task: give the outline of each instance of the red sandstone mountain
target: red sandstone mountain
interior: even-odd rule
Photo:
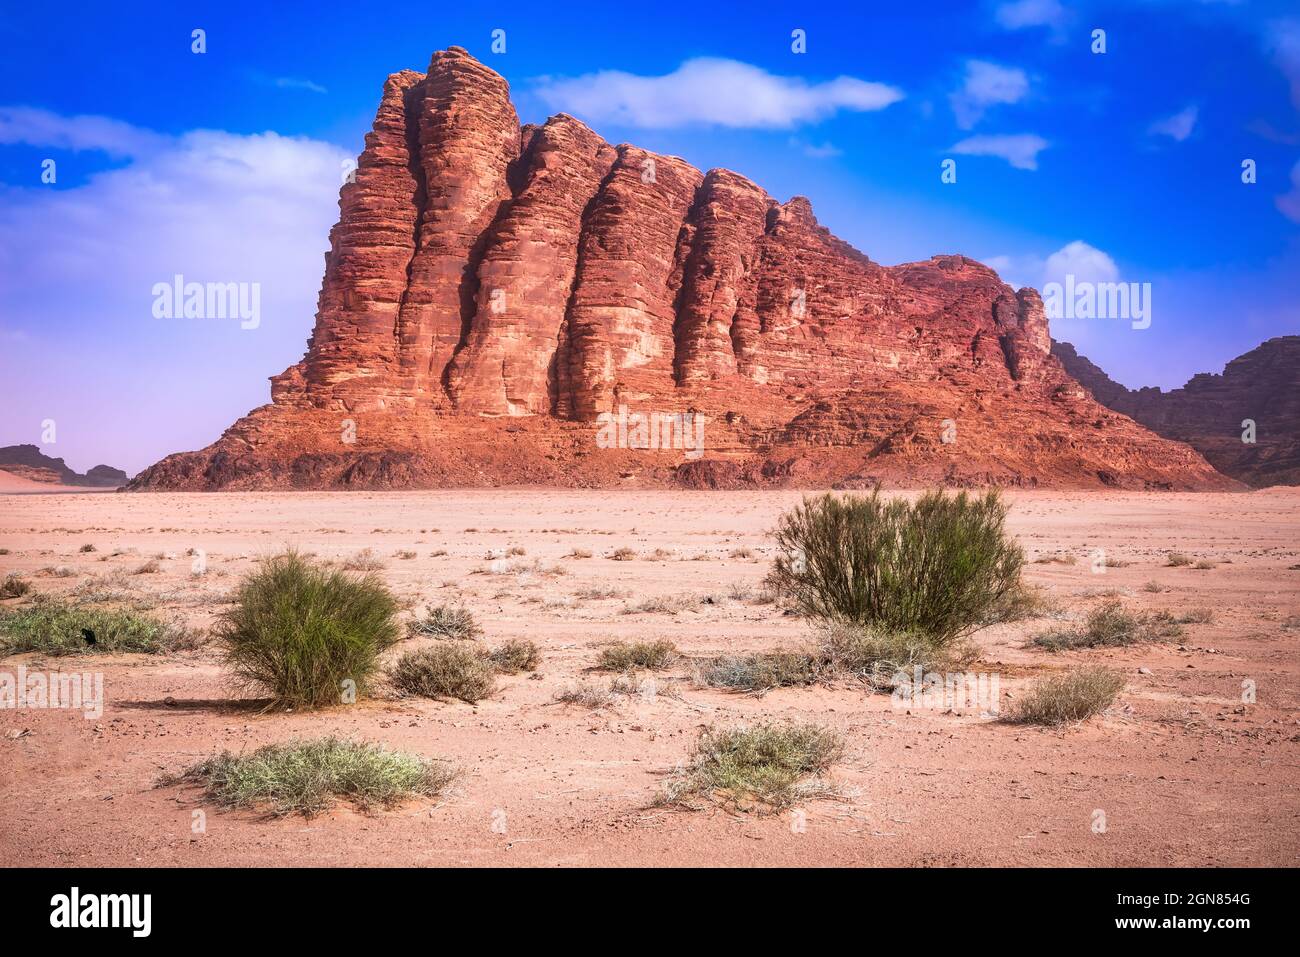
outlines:
[[[1256,488],[1274,484],[1300,485],[1300,335],[1273,338],[1227,364],[1222,374],[1197,374],[1181,388],[1166,393],[1156,387],[1130,390],[1114,381],[1066,342],[1053,342],[1053,351],[1067,371],[1107,407],[1131,417],[1164,437],[1188,443],[1222,472]],[[1254,443],[1243,441],[1246,419],[1255,422]]]
[[[207,450],[170,456],[136,477],[135,489],[386,488],[511,484],[861,487],[875,482],[1199,488],[1236,487],[1186,445],[1164,440],[1095,401],[1053,358],[1042,303],[1034,289],[1013,290],[983,265],[958,255],[884,268],[819,226],[806,198],[779,203],[746,178],[724,169],[702,173],[680,159],[608,142],[564,113],[521,129],[504,79],[456,47],[434,54],[426,75],[406,70],[389,78],[355,178],[342,192],[312,336],[304,359],[272,379],[271,402],[238,421]],[[697,413],[705,416],[704,453],[603,447],[595,420],[626,407],[629,413]]]
[[[0,447],[0,469],[30,480],[44,483],[74,486],[113,488],[125,485],[129,477],[121,470],[105,465],[94,466],[83,475],[68,467],[62,458],[52,458],[41,452],[38,446],[29,444]]]

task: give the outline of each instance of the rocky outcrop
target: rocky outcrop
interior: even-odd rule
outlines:
[[[402,72],[389,77],[353,183],[343,186],[312,337],[303,360],[272,379],[271,404],[252,411],[204,451],[169,456],[131,483],[137,489],[390,488],[533,483],[567,485],[803,486],[930,483],[1165,488],[1235,487],[1187,446],[1164,440],[1096,402],[1053,358],[1042,303],[1033,289],[1011,290],[992,270],[959,255],[885,268],[829,233],[802,196],[783,203],[731,170],[699,171],[680,159],[606,141],[571,115],[520,127],[504,80],[458,47],[434,54],[427,73]]]
[[[1112,379],[1065,341],[1053,343],[1052,352],[1062,362],[1067,372],[1089,389],[1094,397],[1109,408],[1135,419],[1160,435],[1187,443],[1204,455],[1218,470],[1253,487],[1300,484],[1300,336],[1275,337],[1228,363],[1221,374],[1202,373],[1194,376],[1181,388],[1165,392],[1152,386],[1132,391]]]
[[[72,486],[114,488],[127,484],[128,476],[121,470],[104,465],[94,466],[83,475],[68,467],[62,458],[52,458],[41,452],[38,446],[30,444],[0,447],[0,469],[37,482]]]

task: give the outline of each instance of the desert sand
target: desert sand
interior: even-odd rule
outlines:
[[[69,710],[0,710],[0,865],[1136,865],[1283,865],[1300,864],[1300,489],[1198,494],[1011,492],[1010,526],[1031,560],[1066,553],[1076,562],[1029,563],[1026,574],[1076,619],[1110,595],[1139,611],[1210,609],[1214,618],[1165,643],[1055,654],[1025,647],[1027,638],[1060,622],[1046,618],[990,627],[975,634],[984,655],[976,670],[998,673],[1006,706],[1037,676],[1088,661],[1122,670],[1128,685],[1105,715],[1060,730],[1018,726],[976,711],[896,710],[887,696],[852,685],[740,695],[695,686],[689,661],[724,652],[795,646],[811,634],[805,622],[754,600],[775,551],[768,530],[800,493],[495,490],[406,493],[0,495],[0,573],[20,571],[43,593],[100,587],[206,630],[240,577],[261,557],[289,546],[337,561],[369,548],[385,565],[379,573],[416,613],[427,604],[464,604],[477,616],[490,646],[513,636],[534,639],[543,649],[539,672],[500,678],[497,694],[477,704],[384,696],[315,713],[267,712],[236,698],[211,647],[164,656],[8,657],[0,667],[103,672],[106,702],[97,720]],[[443,797],[369,815],[344,807],[310,820],[215,810],[192,789],[155,783],[209,754],[331,732],[449,760],[463,773]],[[658,808],[653,800],[703,727],[767,718],[817,719],[844,732],[849,750],[830,775],[840,794],[779,814]],[[633,695],[597,712],[555,701],[556,693],[580,680],[609,681],[588,671],[604,641],[668,637],[688,658],[656,678],[659,694]],[[689,598],[687,611],[624,613],[654,596]],[[1170,550],[1214,563],[1213,568],[1167,567]],[[203,550],[208,571],[192,576],[188,549]],[[1095,549],[1123,566],[1093,571]],[[159,573],[131,573],[159,553]],[[1257,701],[1243,704],[1243,681],[1255,682]],[[637,551],[628,562],[607,557],[622,546]],[[503,560],[489,557],[514,546],[526,555]],[[203,833],[192,829],[196,809],[207,815]]]

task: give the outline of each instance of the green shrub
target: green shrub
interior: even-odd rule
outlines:
[[[506,674],[515,674],[521,671],[535,671],[540,661],[540,653],[537,645],[533,641],[512,639],[507,641],[491,652],[489,656],[497,671]]]
[[[401,638],[396,616],[400,604],[383,583],[371,575],[358,577],[319,566],[291,551],[265,560],[240,583],[233,596],[234,607],[222,614],[216,632],[226,663],[244,685],[268,690],[279,703],[313,707],[339,703],[349,679],[358,695],[365,694],[376,672],[380,655]]]
[[[1006,508],[995,491],[980,497],[929,492],[913,503],[901,498],[883,500],[877,488],[870,496],[823,496],[808,499],[781,518],[775,535],[780,549],[770,581],[802,614],[813,618],[879,625],[892,630],[923,634],[940,646],[974,630],[990,619],[1019,583],[1024,553],[1004,532]]]
[[[496,669],[492,660],[478,647],[456,644],[441,644],[403,654],[389,674],[396,686],[409,693],[431,698],[454,698],[473,703],[491,694],[494,689]]]
[[[162,779],[160,786],[186,782],[202,785],[208,798],[225,808],[267,807],[274,815],[300,813],[310,817],[329,808],[337,800],[346,800],[366,811],[376,806],[391,807],[413,796],[437,796],[457,773],[445,764],[370,744],[356,743],[331,737],[262,747],[245,756],[225,752],[191,767],[178,776]]]
[[[180,645],[185,636],[183,631],[152,616],[130,609],[110,609],[74,603],[61,599],[45,598],[25,607],[0,611],[0,657],[32,651],[57,656],[88,653],[163,653]]]
[[[689,764],[677,772],[660,800],[666,804],[688,803],[687,798],[698,797],[736,807],[748,806],[754,803],[776,809],[787,807],[798,799],[828,792],[829,788],[800,784],[807,775],[821,775],[843,754],[843,741],[836,732],[813,724],[782,723],[727,729],[707,728],[701,734],[691,755]]]
[[[424,617],[410,622],[408,626],[408,634],[414,637],[419,636],[447,639],[475,639],[483,633],[472,615],[466,608],[457,608],[447,605],[429,606]]]
[[[637,669],[661,669],[673,662],[678,655],[676,647],[670,640],[658,640],[651,642],[616,642],[602,649],[596,667],[602,670],[618,671],[622,672]]]
[[[1121,675],[1105,668],[1091,667],[1077,669],[1039,680],[1029,688],[1008,716],[1013,722],[1052,725],[1084,720],[1104,710],[1113,702],[1125,683]]]

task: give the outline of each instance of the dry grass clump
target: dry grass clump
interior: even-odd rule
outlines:
[[[0,611],[0,657],[27,652],[38,652],[54,656],[93,653],[137,653],[158,654],[193,646],[192,636],[185,630],[137,610],[126,608],[109,609],[52,598],[43,597],[24,607]]]
[[[594,556],[590,550],[574,547],[565,557],[576,559],[588,559]]]
[[[456,777],[456,771],[444,763],[376,746],[331,737],[264,746],[248,754],[222,753],[159,782],[160,786],[182,783],[201,784],[207,797],[226,809],[267,808],[272,815],[281,816],[298,813],[309,817],[324,811],[339,800],[347,801],[366,812],[375,807],[389,808],[415,796],[436,796]]]
[[[677,659],[678,651],[673,642],[664,640],[634,642],[616,642],[602,649],[596,667],[602,670],[624,672],[639,669],[657,670],[667,667]]]
[[[627,561],[635,559],[637,554],[635,550],[629,547],[620,547],[610,554],[609,558],[616,561]]]
[[[576,598],[584,600],[600,600],[621,598],[625,596],[626,592],[615,588],[604,586],[588,586],[580,589],[574,593]]]
[[[492,659],[479,647],[456,644],[441,644],[430,647],[408,652],[402,655],[390,672],[390,678],[397,687],[411,694],[432,698],[454,698],[473,704],[495,691],[496,666]]]
[[[1210,570],[1216,567],[1217,563],[1207,560],[1197,560],[1193,567],[1196,570]]]
[[[87,543],[80,546],[79,551],[81,553],[93,553],[97,551],[96,546],[90,543]]]
[[[815,640],[808,649],[726,655],[709,660],[696,669],[695,678],[701,685],[739,691],[762,693],[780,687],[800,686],[845,679],[863,681],[875,690],[887,691],[894,687],[896,675],[901,672],[910,674],[917,665],[926,671],[944,672],[963,668],[978,658],[978,648],[968,641],[956,641],[939,646],[926,636],[878,627],[835,622],[821,627]]]
[[[633,614],[642,613],[675,615],[681,612],[691,610],[697,607],[699,600],[696,596],[685,594],[654,596],[647,598],[636,604],[626,606],[622,609],[621,614]]]
[[[1056,564],[1073,565],[1077,563],[1077,557],[1071,553],[1060,551],[1050,555],[1040,556],[1032,561],[1035,564]]]
[[[1170,552],[1167,556],[1166,567],[1184,567],[1192,564],[1193,560],[1188,556],[1182,553],[1174,552]]]
[[[534,642],[526,640],[511,639],[499,646],[490,653],[489,658],[498,672],[511,675],[523,671],[534,672],[540,662],[540,650]]]
[[[779,810],[807,798],[833,793],[823,781],[807,782],[809,775],[820,778],[843,753],[845,743],[837,732],[814,724],[772,723],[753,727],[707,728],[700,735],[687,764],[677,770],[658,802],[665,805],[690,805],[693,799],[706,801],[737,809]]]
[[[417,558],[417,553],[412,550],[399,550],[393,555],[400,560],[411,560]]]
[[[475,639],[481,635],[482,631],[470,611],[462,607],[456,607],[445,605],[429,606],[424,616],[413,620],[407,626],[408,635],[412,637],[422,636],[443,639]]]
[[[161,565],[157,559],[150,559],[138,566],[133,570],[132,574],[137,575],[159,573]]]
[[[651,678],[643,681],[627,675],[621,675],[605,683],[581,681],[570,685],[555,695],[555,700],[560,703],[573,704],[595,710],[611,707],[621,697],[640,695],[644,697],[652,697],[659,693],[658,687]]]
[[[1145,641],[1159,641],[1179,636],[1185,623],[1198,622],[1203,609],[1197,611],[1189,617],[1179,618],[1164,610],[1143,616],[1125,610],[1119,600],[1113,599],[1103,603],[1089,613],[1081,627],[1047,632],[1033,638],[1032,644],[1053,651],[1083,648],[1110,647],[1123,647]]]
[[[820,664],[814,656],[804,652],[778,651],[719,656],[702,664],[697,671],[695,680],[706,686],[748,692],[765,692],[775,688],[807,685],[817,682],[822,676]]]
[[[1125,682],[1121,675],[1105,668],[1091,667],[1076,669],[1039,680],[1031,686],[1006,719],[1018,723],[1054,725],[1084,720],[1103,711],[1112,704]]]
[[[1062,613],[1060,603],[1039,586],[1021,583],[1006,592],[1001,600],[990,608],[985,624],[1012,623],[1027,620],[1054,616]]]
[[[10,572],[0,582],[0,599],[6,599],[20,597],[30,593],[32,585],[15,572]]]
[[[384,562],[376,556],[370,548],[364,548],[343,561],[343,569],[350,571],[357,571],[370,572],[382,570],[385,566]]]

